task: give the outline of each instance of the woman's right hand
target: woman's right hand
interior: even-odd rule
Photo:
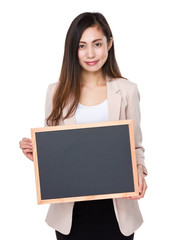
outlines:
[[[22,151],[26,157],[33,161],[33,150],[32,143],[31,139],[25,138],[24,138],[19,142],[19,146],[22,150]]]

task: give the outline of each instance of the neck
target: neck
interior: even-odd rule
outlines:
[[[102,72],[103,71],[95,72],[88,72],[82,71],[81,74],[81,84],[82,86],[93,87],[105,84],[106,81],[104,76]]]

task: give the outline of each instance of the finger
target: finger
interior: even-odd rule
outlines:
[[[19,144],[25,144],[32,145],[32,142],[30,141],[20,141]]]
[[[25,156],[31,160],[33,161],[33,154],[31,153],[25,153]]]
[[[140,198],[143,198],[145,194],[147,187],[147,185],[144,179],[143,186],[143,190],[141,194],[140,193]]]
[[[32,139],[24,137],[23,140],[26,141],[30,141]]]
[[[33,146],[33,144],[29,142],[30,143],[26,142],[20,142],[20,145],[23,146]]]
[[[135,196],[129,198],[132,200],[138,200],[142,197],[143,197],[144,183],[144,177],[140,175],[138,177],[138,182],[139,192],[139,196]]]
[[[147,189],[147,185],[145,180],[144,185],[143,194],[143,198]]]
[[[23,150],[28,150],[33,151],[33,147],[28,145],[20,145],[20,149]]]
[[[26,149],[22,150],[23,152],[24,153],[32,153],[32,149]]]
[[[144,181],[143,183],[144,177],[143,176],[141,177],[140,175],[138,180],[139,186],[139,193],[140,195],[143,191],[143,189]]]
[[[28,138],[23,138],[22,140],[23,142],[32,143],[32,140]]]
[[[147,189],[147,185],[144,177],[140,175],[139,175],[138,179],[139,189],[139,196],[125,197],[123,197],[123,199],[136,200],[137,200],[144,197],[146,189]]]

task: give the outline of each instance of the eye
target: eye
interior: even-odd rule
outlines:
[[[98,47],[102,46],[102,44],[100,43],[95,43],[95,46]]]
[[[84,49],[85,45],[83,44],[79,44],[79,49]]]

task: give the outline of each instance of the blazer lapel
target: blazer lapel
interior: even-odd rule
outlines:
[[[120,90],[115,79],[110,79],[107,75],[106,79],[107,87],[107,92],[108,110],[108,120],[111,121],[119,120],[121,105],[121,95]]]
[[[119,120],[121,105],[121,95],[120,90],[117,84],[116,80],[113,79],[113,80],[107,76],[106,77],[107,94],[108,108],[108,121],[112,121]],[[64,120],[64,124],[67,125],[76,124],[76,115],[75,112],[72,116]],[[68,110],[68,107],[70,106],[66,106],[63,110],[63,114],[65,117],[65,115]]]

